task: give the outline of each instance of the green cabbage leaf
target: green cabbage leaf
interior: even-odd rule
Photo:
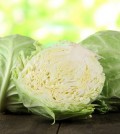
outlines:
[[[120,109],[120,32],[118,31],[107,30],[105,31],[101,31],[89,36],[81,42],[79,43],[83,46],[91,50],[97,54],[101,57],[99,61],[103,67],[106,78],[106,79],[103,90],[99,98],[95,103],[99,104],[98,105],[97,110],[98,110],[102,113],[105,113],[109,111],[119,111]]]
[[[31,38],[19,35],[12,35],[10,36],[0,38],[0,112],[4,112],[7,110],[11,111],[12,112],[23,112],[27,111],[25,107],[23,105],[20,99],[19,98],[16,88],[16,87],[13,81],[13,76],[12,72],[15,67],[18,66],[20,71],[22,69],[24,65],[25,59],[31,55],[32,54],[30,53],[36,49],[34,45],[33,45],[35,41],[32,39]]]

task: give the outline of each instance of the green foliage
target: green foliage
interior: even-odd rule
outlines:
[[[57,0],[59,1],[53,0],[12,0],[8,1],[4,0],[1,0],[0,9],[0,25],[1,23],[0,28],[1,29],[0,34],[1,36],[15,34],[20,34],[32,37],[37,40],[41,40],[39,41],[44,44],[48,44],[52,42],[56,42],[59,40],[71,40],[77,42],[98,30],[111,29],[119,29],[120,22],[119,19],[119,11],[120,13],[119,6],[120,2],[115,0],[111,1],[107,0],[101,1],[103,0],[74,0],[76,1],[70,0]],[[104,9],[106,11],[103,13]],[[114,12],[111,11],[114,10]],[[110,18],[109,16],[110,13]]]
[[[6,37],[0,38],[0,112],[2,112],[6,111],[6,109],[11,111],[14,112],[19,112],[26,111],[26,110],[23,106],[23,105],[18,96],[18,94],[16,90],[16,87],[13,81],[13,71],[16,66],[19,66],[19,71],[24,66],[25,58],[27,59],[27,57],[31,55],[31,52],[35,50],[35,46],[33,44],[35,41],[32,39],[31,38],[19,35],[12,35]],[[17,64],[20,62],[18,62],[21,58],[22,60],[21,64]]]
[[[97,103],[101,104],[99,110],[102,112],[106,112],[110,110],[114,111],[115,110],[120,109],[120,32],[118,31],[112,31],[108,30],[106,31],[101,31],[94,34],[90,36],[84,40],[79,44],[81,44],[85,47],[93,51],[99,55],[101,57],[100,62],[103,67],[106,78],[106,79],[103,90],[99,98]]]

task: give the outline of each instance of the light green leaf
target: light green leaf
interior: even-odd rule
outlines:
[[[35,41],[32,39],[31,38],[19,35],[11,35],[6,37],[0,38],[0,112],[4,112],[5,110],[9,110],[14,112],[18,111],[22,112],[27,110],[23,107],[23,105],[18,96],[18,94],[12,78],[12,73],[13,69],[17,66],[21,66],[21,69],[24,64],[23,61],[25,62],[25,58],[26,58],[31,55],[31,52],[35,50],[35,46],[33,44]],[[22,58],[24,57],[24,61],[23,58],[21,64],[18,65],[18,61],[21,54]]]
[[[120,37],[120,32],[119,31],[115,31],[107,30],[105,31],[101,31],[94,34],[83,40],[80,44],[89,49],[93,51],[98,54],[101,58],[99,61],[103,67],[106,78],[105,84],[102,92],[100,98],[99,96],[99,101],[100,105],[104,105],[105,110],[104,108],[103,112],[111,110],[116,107],[116,109],[118,109],[116,106],[120,107],[120,103],[119,104],[117,103],[118,102],[120,102]],[[113,98],[114,98],[116,97],[115,102]],[[117,99],[118,101],[116,102],[116,98]],[[110,103],[111,101],[112,99],[112,103]],[[107,104],[104,103],[106,102]]]

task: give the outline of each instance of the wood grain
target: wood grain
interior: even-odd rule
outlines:
[[[57,132],[57,130],[59,125],[57,122],[55,125],[51,125],[52,121],[49,120],[42,117],[35,116],[31,115],[0,115],[0,134],[56,134]]]
[[[62,122],[61,126],[59,130],[59,134],[120,134],[120,113],[113,113],[115,114],[110,113],[112,114],[100,115],[94,115],[93,118],[85,120],[75,119],[70,119]]]
[[[47,119],[46,118],[33,115],[0,115],[0,134],[120,134],[120,113],[110,113],[112,114],[100,115],[94,115],[93,118],[85,120],[85,119],[74,118],[58,122],[54,125],[51,125],[52,121]]]

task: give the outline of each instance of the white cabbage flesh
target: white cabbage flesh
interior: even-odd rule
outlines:
[[[27,64],[23,70],[20,74],[18,80],[19,81],[26,87],[28,94],[31,93],[38,101],[40,98],[40,104],[41,102],[46,105],[45,106],[50,108],[54,108],[58,110],[77,110],[80,105],[85,104],[89,104],[97,98],[97,97],[101,92],[104,84],[105,78],[103,71],[103,69],[98,60],[98,56],[89,50],[86,49],[79,45],[75,44],[75,45],[58,46],[54,46],[43,50],[41,52],[34,56],[32,58]]]

